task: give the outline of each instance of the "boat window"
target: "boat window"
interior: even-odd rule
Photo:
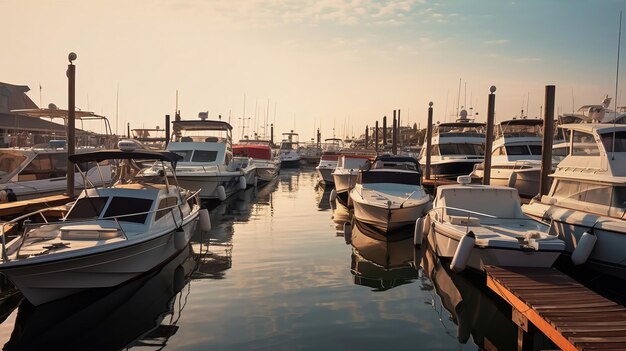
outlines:
[[[613,206],[616,207],[623,209],[626,209],[626,186],[616,186],[614,187],[613,188]]]
[[[295,149],[295,145],[291,143],[283,142],[281,145],[280,149],[283,150],[290,150]]]
[[[192,153],[191,150],[172,150],[173,154],[174,153],[179,155],[184,158],[180,161],[178,162],[190,162]]]
[[[604,147],[607,152],[613,152],[613,135],[615,135],[615,152],[626,152],[626,131],[619,131],[614,133],[613,132],[601,134],[602,144],[603,142]]]
[[[195,150],[193,154],[192,161],[193,162],[212,162],[216,160],[217,155],[217,151],[205,150]]]
[[[54,171],[54,173],[52,177],[63,177],[67,176],[67,165],[68,161],[67,154],[63,153],[64,154],[60,154],[56,153],[58,154],[50,154],[52,168]]]
[[[507,154],[511,156],[528,155],[530,155],[530,151],[526,145],[507,145],[506,148]]]
[[[107,218],[119,216],[125,216],[117,218],[119,221],[140,223],[144,224],[148,214],[143,212],[150,211],[153,201],[152,199],[125,197],[115,196],[117,197],[113,197],[104,215]],[[140,214],[129,216],[127,214],[142,213]]]
[[[419,173],[411,172],[391,172],[369,171],[364,172],[359,173],[357,182],[362,184],[375,183],[392,183],[399,184],[416,185],[420,185],[421,178]]]
[[[85,219],[94,218],[98,218],[101,212],[109,198],[110,197],[85,197],[77,200],[74,205],[66,216],[66,219],[70,220]]]
[[[161,210],[156,212],[155,221],[159,219],[167,214],[172,211],[171,207],[177,205],[178,201],[176,197],[168,197],[163,199],[159,202],[158,209],[161,209],[166,208],[165,210]]]
[[[564,157],[568,155],[569,151],[569,146],[564,146],[566,147],[560,146],[558,147],[554,147],[552,151],[553,158],[554,157]]]
[[[21,154],[16,154],[9,152],[2,152],[0,155],[0,176],[7,174],[12,172],[19,167],[19,165],[25,161],[27,157]]]
[[[480,144],[461,143],[457,144],[450,143],[448,144],[440,144],[439,147],[441,155],[467,155],[484,156],[484,145]]]
[[[60,163],[64,164],[63,169],[55,169],[53,166],[53,160],[57,159],[51,158],[51,154],[45,154],[38,154],[20,173],[18,177],[18,181],[27,181],[38,180],[62,177],[65,177],[67,172],[67,166],[66,161]],[[60,155],[65,158],[65,153]],[[56,160],[54,164],[58,164]]]
[[[600,155],[598,146],[592,134],[587,133],[578,131],[573,131],[572,139],[573,141],[573,146],[572,155],[581,156],[596,156]]]
[[[528,146],[530,149],[531,155],[538,155],[538,156],[542,155],[542,146],[540,145],[528,145]]]
[[[567,180],[559,180],[553,196],[563,198],[584,202],[602,205],[609,206],[611,197],[611,187],[607,185],[598,184]]]

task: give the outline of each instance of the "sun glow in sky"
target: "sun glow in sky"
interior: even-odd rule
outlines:
[[[128,121],[132,128],[163,126],[163,115],[175,113],[177,90],[182,118],[196,118],[199,111],[208,111],[211,119],[221,115],[235,127],[235,140],[240,138],[245,97],[246,132],[255,131],[263,135],[265,122],[274,123],[276,135],[293,129],[301,134],[301,141],[310,139],[319,126],[324,138],[335,136],[362,135],[364,127],[401,108],[403,125],[416,122],[425,125],[428,102],[434,101],[435,121],[453,120],[458,106],[472,107],[479,121],[485,121],[489,86],[496,85],[496,121],[520,115],[522,107],[530,117],[540,117],[546,85],[556,84],[556,112],[570,112],[582,105],[600,103],[604,95],[615,96],[619,12],[626,9],[626,2],[617,0],[585,1],[501,1],[497,0],[451,1],[408,0],[394,1],[358,0],[210,0],[64,1],[0,0],[0,20],[3,30],[0,81],[30,86],[29,96],[38,104],[46,105],[52,101],[60,107],[67,107],[67,80],[65,76],[68,52],[78,53],[76,106],[109,116],[114,130],[124,133]],[[621,64],[617,105],[626,105],[626,78]]]

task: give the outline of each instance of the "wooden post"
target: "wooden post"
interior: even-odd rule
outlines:
[[[552,169],[552,153],[553,139],[554,131],[553,133],[554,116],[555,94],[555,85],[547,85],[545,88],[544,117],[542,151],[542,159],[540,185],[540,195],[547,195],[550,189],[550,183],[548,177]]]
[[[170,141],[170,115],[165,115],[165,139],[166,137],[165,143],[165,147],[167,147],[169,145]]]
[[[366,126],[365,131],[365,147],[363,148],[367,149],[368,148],[369,134],[369,128],[370,127]]]
[[[393,110],[392,132],[392,153],[393,155],[397,155],[397,125],[396,110]]]
[[[433,118],[433,101],[429,102],[428,115],[426,135],[426,146],[425,175],[425,179],[430,180],[430,176],[431,168],[430,166],[431,162],[432,130]]]
[[[270,137],[270,146],[272,147],[274,143],[273,144],[274,136],[274,129],[273,122],[270,126],[271,130]]]
[[[388,145],[387,144],[387,118],[385,115],[383,118],[383,128],[382,132],[383,150],[384,152],[384,146]]]
[[[401,147],[402,143],[401,122],[400,121],[400,109],[398,109],[397,114],[397,146],[400,147]]]
[[[68,108],[67,131],[67,151],[68,157],[75,154],[75,75],[75,67],[72,62],[78,57],[73,52],[68,55],[69,63],[67,71],[68,83]],[[68,158],[67,165],[67,194],[69,198],[74,198],[75,194],[75,178],[74,165]]]
[[[491,85],[488,101],[487,122],[486,136],[485,147],[484,168],[483,179],[483,185],[490,185],[491,158],[492,154],[493,138],[494,121],[495,107],[495,95],[496,87]]]
[[[130,122],[127,122],[127,138],[129,138],[130,140],[131,137]]]
[[[375,149],[376,153],[378,153],[379,135],[379,128],[378,121],[376,121],[375,124]]]

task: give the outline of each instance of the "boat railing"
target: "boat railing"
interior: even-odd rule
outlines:
[[[184,200],[174,205],[153,210],[119,215],[99,218],[85,218],[68,221],[64,220],[53,222],[55,224],[65,224],[69,225],[90,222],[97,220],[112,220],[116,223],[117,227],[121,232],[127,241],[128,237],[119,220],[128,217],[143,215],[148,215],[152,213],[163,212],[169,210],[175,223],[176,223],[176,218],[174,214],[174,209],[178,207],[181,217],[181,223],[184,219],[180,206],[191,199],[195,199],[202,189],[198,189],[184,198]],[[26,222],[23,229],[22,240],[18,249],[18,251],[28,237],[28,228],[29,224],[25,221],[31,217],[39,214],[45,222],[40,225],[50,224],[43,213],[50,210],[50,208],[46,208],[20,216],[12,220],[5,222],[0,225],[0,232],[2,248],[2,260],[7,263],[8,257],[6,250],[6,243],[5,226],[18,223],[23,220]],[[197,201],[196,204],[201,205]]]

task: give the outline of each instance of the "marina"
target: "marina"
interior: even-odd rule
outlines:
[[[0,343],[4,350],[476,350],[485,351],[626,350],[626,99],[620,64],[623,2],[606,0],[600,4],[529,1],[521,2],[349,1],[193,2],[139,0],[129,3],[69,0],[61,7],[46,3],[10,2],[0,4],[8,29],[0,64],[11,68],[0,76]],[[52,26],[40,26],[51,18],[61,19]]]

